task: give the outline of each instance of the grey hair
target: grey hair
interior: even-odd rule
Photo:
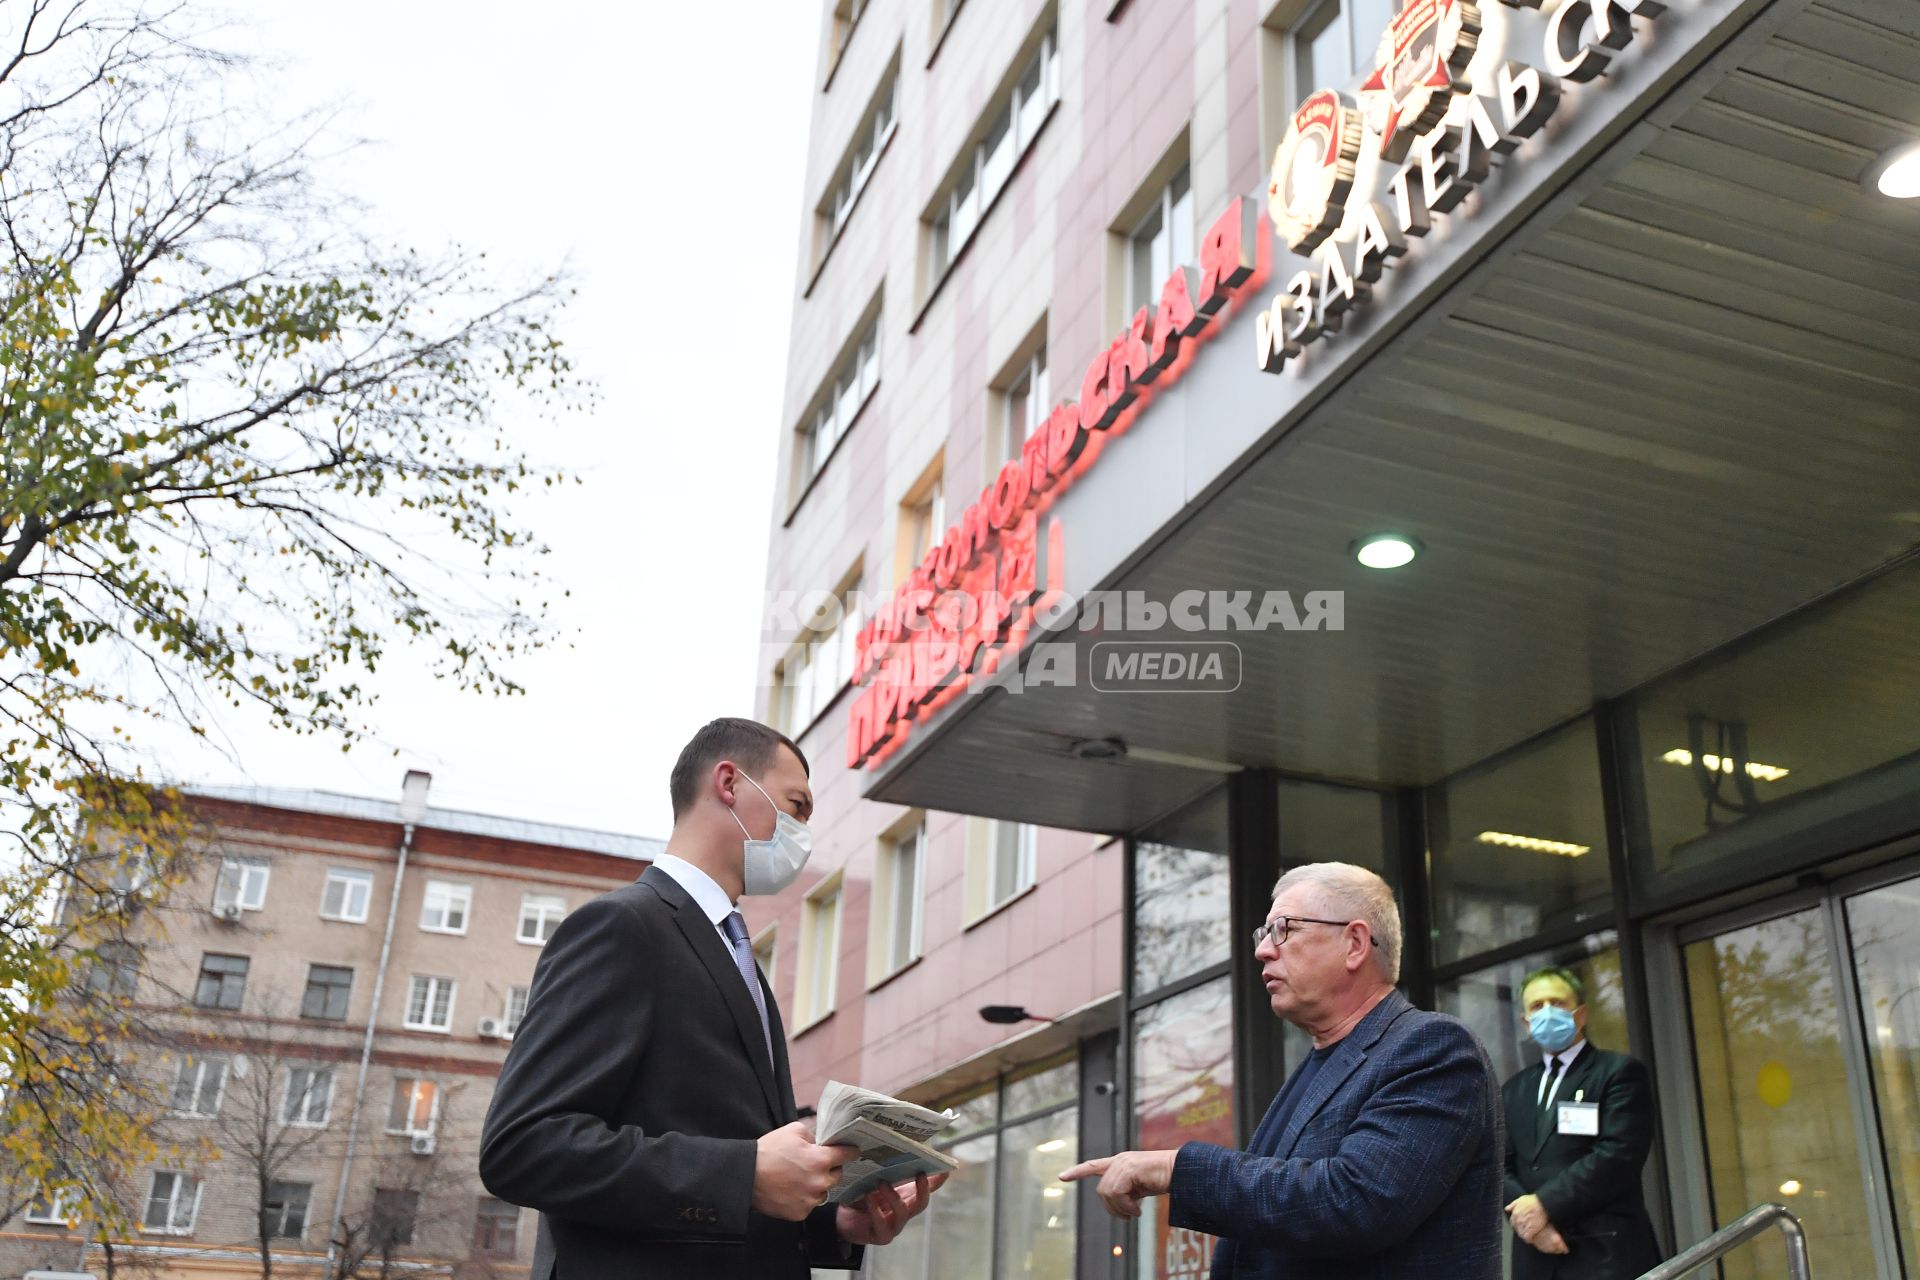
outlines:
[[[1402,948],[1402,920],[1391,889],[1377,873],[1362,867],[1337,861],[1299,865],[1285,872],[1274,885],[1273,897],[1277,898],[1285,889],[1303,885],[1313,887],[1329,914],[1366,923],[1373,939],[1380,970],[1388,983],[1398,983]]]

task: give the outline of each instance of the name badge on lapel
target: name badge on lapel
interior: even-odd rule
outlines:
[[[1578,1101],[1568,1102],[1557,1103],[1557,1134],[1565,1136],[1599,1136],[1599,1104]]]

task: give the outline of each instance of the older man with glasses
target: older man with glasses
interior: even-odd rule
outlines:
[[[1501,1265],[1504,1145],[1499,1089],[1490,1061],[1472,1033],[1455,1018],[1419,1010],[1395,990],[1401,946],[1400,916],[1388,885],[1371,871],[1340,862],[1295,867],[1278,880],[1268,921],[1255,932],[1255,954],[1273,1013],[1307,1032],[1315,1047],[1272,1102],[1245,1152],[1192,1141],[1177,1150],[1129,1152],[1081,1163],[1060,1176],[1067,1181],[1099,1177],[1098,1192],[1110,1213],[1137,1218],[1143,1198],[1169,1194],[1169,1222],[1220,1237],[1211,1276],[1220,1280],[1499,1280]]]

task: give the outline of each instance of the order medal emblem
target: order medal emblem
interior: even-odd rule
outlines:
[[[1354,182],[1364,126],[1359,113],[1340,93],[1321,89],[1301,103],[1275,153],[1269,187],[1269,211],[1273,228],[1295,252],[1309,253],[1338,228],[1344,216],[1346,200]]]

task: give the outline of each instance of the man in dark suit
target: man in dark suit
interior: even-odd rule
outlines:
[[[1662,1260],[1642,1195],[1641,1172],[1654,1138],[1654,1100],[1649,1072],[1633,1057],[1596,1048],[1585,1039],[1587,1016],[1581,980],[1570,970],[1551,966],[1527,976],[1520,995],[1532,1035],[1544,1051],[1542,1063],[1519,1072],[1503,1086],[1507,1141],[1505,1191],[1507,1212],[1514,1231],[1512,1280],[1632,1280]]]
[[[817,1145],[797,1114],[778,1006],[756,965],[736,900],[743,894],[775,893],[797,878],[811,847],[805,823],[813,808],[806,761],[792,741],[753,721],[723,718],[704,726],[684,749],[670,777],[675,823],[664,854],[632,884],[594,899],[568,916],[547,943],[483,1128],[479,1173],[492,1194],[543,1214],[531,1280],[805,1280],[811,1267],[856,1269],[865,1245],[887,1244],[926,1203],[932,1187],[923,1177],[909,1190],[882,1189],[855,1207],[824,1203],[852,1149]]]
[[[1293,868],[1277,883],[1269,920],[1256,934],[1256,955],[1273,1012],[1309,1033],[1316,1047],[1278,1093],[1244,1153],[1193,1141],[1174,1151],[1131,1152],[1085,1162],[1061,1175],[1067,1181],[1098,1175],[1100,1198],[1117,1217],[1138,1217],[1142,1197],[1170,1194],[1168,1221],[1220,1237],[1211,1269],[1214,1280],[1494,1280],[1500,1276],[1500,1111],[1492,1065],[1472,1033],[1454,1017],[1417,1010],[1396,991],[1402,926],[1390,889],[1375,873],[1348,864],[1325,863]]]

